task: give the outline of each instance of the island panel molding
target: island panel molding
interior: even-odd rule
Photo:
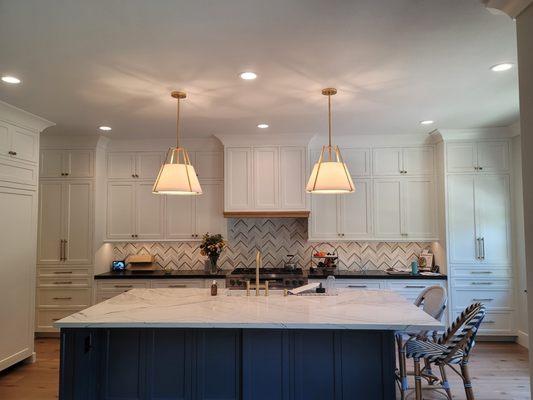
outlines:
[[[339,269],[356,270],[370,269],[370,270],[391,268],[408,269],[412,260],[420,254],[422,250],[430,248],[432,244],[424,242],[363,242],[348,241],[320,244],[307,241],[308,220],[300,218],[255,218],[237,219],[229,218],[228,223],[228,246],[219,259],[219,266],[224,269],[232,269],[238,266],[250,266],[255,264],[255,252],[259,247],[263,254],[263,262],[265,266],[280,267],[287,254],[295,254],[299,266],[307,269],[311,266],[313,249],[337,249],[339,256]],[[132,254],[150,253],[154,255],[157,262],[166,268],[186,270],[204,269],[205,257],[201,256],[198,242],[113,242],[113,251],[114,259],[123,259]]]

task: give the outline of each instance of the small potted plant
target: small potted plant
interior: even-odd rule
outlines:
[[[217,266],[217,262],[222,250],[226,247],[226,243],[223,238],[221,234],[208,235],[210,233],[206,233],[203,237],[202,243],[200,244],[201,254],[209,258],[209,269],[211,274],[215,274],[218,270]]]

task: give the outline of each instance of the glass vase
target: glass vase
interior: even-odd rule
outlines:
[[[218,261],[219,255],[215,255],[217,256],[210,256],[209,259],[209,270],[210,274],[216,274],[218,271],[218,267],[217,263]]]

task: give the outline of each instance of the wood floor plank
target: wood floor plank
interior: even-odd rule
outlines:
[[[485,342],[477,344],[472,353],[470,365],[474,388],[477,400],[531,400],[529,388],[528,353],[526,349],[514,343],[492,343]],[[52,400],[58,398],[59,350],[59,340],[54,338],[41,338],[36,340],[37,361],[33,364],[20,364],[0,373],[0,400]],[[465,398],[460,379],[450,371],[449,376],[455,400]],[[430,391],[424,391],[424,399],[442,399],[442,396]]]

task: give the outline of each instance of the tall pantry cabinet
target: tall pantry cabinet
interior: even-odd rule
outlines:
[[[36,332],[52,332],[57,330],[52,326],[55,321],[91,305],[92,291],[94,208],[94,163],[95,151],[91,149],[79,149],[49,148],[43,145],[40,152],[41,159],[39,185],[39,214],[37,256],[37,271]]]
[[[479,301],[486,305],[488,312],[480,328],[480,334],[512,336],[516,334],[514,318],[514,281],[511,220],[511,194],[510,147],[508,139],[494,140],[452,141],[444,143],[446,176],[447,210],[447,240],[448,266],[450,281],[452,316],[456,317],[468,304]]]
[[[34,339],[35,255],[37,236],[37,198],[38,188],[37,183],[39,158],[38,154],[40,131],[54,124],[0,101],[0,217],[2,224],[0,231],[0,242],[2,246],[2,262],[0,266],[0,322],[2,326],[0,345],[0,371],[14,364],[32,356],[34,352]]]

